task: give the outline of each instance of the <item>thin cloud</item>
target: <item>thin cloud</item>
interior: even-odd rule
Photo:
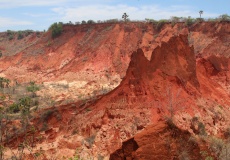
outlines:
[[[66,22],[70,21],[74,22],[78,21],[87,20],[91,19],[96,21],[99,20],[103,20],[116,18],[121,19],[122,13],[126,12],[131,20],[143,20],[146,18],[157,19],[155,20],[164,19],[168,19],[172,16],[185,17],[191,16],[192,17],[199,17],[199,13],[194,11],[193,9],[187,6],[174,6],[163,8],[157,5],[147,6],[139,6],[139,7],[123,5],[109,6],[111,5],[92,5],[90,6],[84,6],[68,8],[63,7],[53,8],[52,11],[60,15],[61,16],[60,21]],[[203,17],[214,17],[218,16],[217,14],[213,13],[205,13],[204,11]]]
[[[12,8],[26,6],[51,6],[61,4],[67,1],[67,0],[40,0],[35,1],[29,0],[9,0],[11,1],[7,0],[1,0],[0,3],[0,8]]]
[[[96,4],[100,3],[105,4],[115,0],[39,0],[35,1],[29,0],[0,0],[0,8],[12,8],[32,6],[69,6],[85,4]]]

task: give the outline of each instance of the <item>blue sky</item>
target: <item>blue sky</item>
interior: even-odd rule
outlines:
[[[113,19],[116,18],[120,19],[123,13],[126,12],[131,20],[144,20],[145,18],[156,19],[168,19],[172,16],[186,17],[190,16],[195,18],[200,16],[199,15],[198,11],[203,10],[204,12],[203,17],[207,18],[216,17],[222,14],[230,14],[230,0],[36,0],[0,0],[0,31],[13,30],[23,30],[27,29],[38,30],[47,30],[50,25],[55,22],[67,22],[71,21],[74,22],[91,19],[96,21],[99,20]]]

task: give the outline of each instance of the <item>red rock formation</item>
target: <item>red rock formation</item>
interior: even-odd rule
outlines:
[[[122,160],[126,159],[131,160],[155,160],[178,159],[183,159],[187,158],[192,159],[202,159],[202,158],[198,144],[189,132],[180,130],[175,126],[170,126],[161,122],[157,124],[146,127],[143,131],[137,134],[131,139],[126,142],[123,142],[122,148],[111,154],[110,160]]]
[[[81,79],[94,80],[86,84],[96,83],[106,72],[111,73],[110,78],[118,74],[123,78],[119,86],[112,91],[95,101],[86,101],[59,106],[57,109],[62,117],[59,121],[54,113],[47,121],[49,128],[43,135],[43,139],[36,143],[37,147],[43,146],[49,159],[55,154],[60,159],[66,152],[69,157],[75,153],[74,147],[80,147],[78,154],[84,158],[104,156],[108,159],[110,154],[120,149],[117,153],[110,157],[115,159],[117,154],[120,158],[155,159],[169,159],[181,155],[175,151],[181,149],[180,138],[189,141],[189,136],[197,134],[191,128],[191,121],[194,116],[205,125],[208,134],[216,135],[221,133],[229,124],[228,116],[230,115],[228,109],[230,104],[229,95],[229,79],[228,36],[229,28],[227,23],[214,24],[218,32],[212,30],[212,24],[200,23],[190,28],[190,34],[187,27],[182,29],[183,24],[178,24],[173,27],[166,24],[160,32],[155,31],[152,25],[148,24],[141,26],[134,24],[127,25],[123,24],[86,26],[65,26],[63,35],[57,39],[51,40],[52,46],[43,46],[50,40],[48,34],[33,46],[40,47],[44,50],[44,54],[34,54],[32,47],[26,49],[22,52],[11,57],[4,57],[0,59],[1,73],[12,78],[17,71],[28,73],[20,75],[21,80],[29,81],[27,74],[31,73],[33,78],[43,81],[53,81],[65,79],[70,80]],[[175,129],[178,137],[174,137],[174,132],[167,127],[162,121],[165,116],[170,117],[170,103],[183,101],[182,105],[174,105],[173,119],[175,124],[186,131]],[[188,154],[194,159],[200,159],[199,148],[189,144],[188,151],[194,150],[194,155]],[[169,146],[174,150],[168,154]],[[172,143],[166,144],[167,137]],[[40,118],[35,118],[34,123],[38,122]],[[42,128],[41,124],[37,124],[38,129]],[[154,150],[154,146],[162,149]],[[159,138],[162,132],[163,138]],[[154,38],[155,34],[159,36]],[[109,69],[105,70],[109,65]]]

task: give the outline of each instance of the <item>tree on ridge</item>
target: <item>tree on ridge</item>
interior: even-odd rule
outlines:
[[[203,11],[201,10],[199,11],[200,17],[201,19],[201,15],[203,14]]]
[[[125,12],[122,16],[122,17],[126,23],[128,17],[129,17]]]

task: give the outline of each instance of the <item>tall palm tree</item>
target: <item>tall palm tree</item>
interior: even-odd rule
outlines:
[[[201,19],[201,14],[203,14],[203,11],[201,10],[199,11],[200,17]]]

